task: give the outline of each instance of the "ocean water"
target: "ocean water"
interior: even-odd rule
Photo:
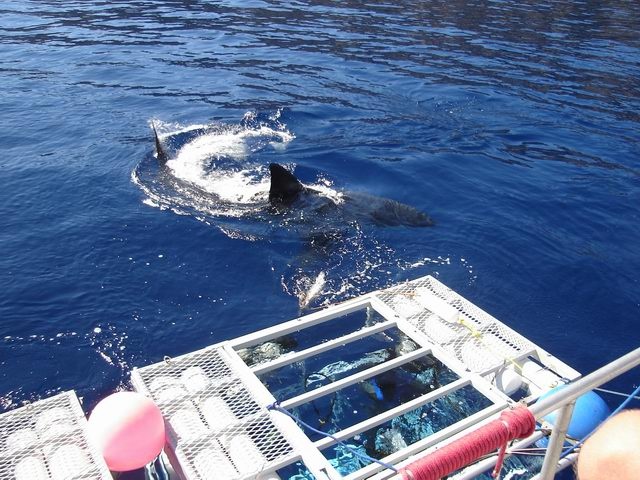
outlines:
[[[286,320],[313,309],[408,279],[432,275],[585,374],[640,345],[640,5],[636,0],[367,2],[361,1],[28,1],[4,0],[0,8],[0,287],[0,412],[66,389],[76,389],[87,411],[113,390],[127,388],[129,370]],[[325,217],[264,209],[271,161],[292,168],[301,181],[334,197],[338,208]],[[430,215],[435,227],[387,226],[341,210],[348,192],[393,199]],[[167,168],[159,168],[150,125],[155,124],[172,158]],[[612,385],[629,392],[637,377],[625,376]]]

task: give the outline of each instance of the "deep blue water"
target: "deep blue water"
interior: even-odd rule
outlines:
[[[105,394],[127,386],[129,370],[298,316],[305,291],[322,273],[326,283],[306,307],[313,308],[429,273],[584,373],[588,372],[640,345],[640,288],[640,4],[636,1],[408,1],[404,2],[320,1],[4,1],[0,7],[0,250],[0,411],[74,387],[89,410]],[[163,180],[155,158],[150,122],[154,120],[175,154],[187,142],[182,138],[203,125],[220,137],[229,134],[241,154],[228,155],[219,142],[208,145],[207,154],[219,154],[200,180],[215,182],[216,165],[223,163],[230,172],[251,171],[258,197],[268,162],[285,163],[307,184],[324,186],[334,192],[356,191],[403,202],[429,214],[437,224],[431,228],[387,227],[366,221],[353,226],[333,244],[314,249],[319,220],[311,230],[282,216],[225,211],[202,204]],[[613,386],[628,391],[637,378],[624,377]]]

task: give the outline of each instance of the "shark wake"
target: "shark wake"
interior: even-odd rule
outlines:
[[[301,308],[317,307],[370,290],[373,279],[388,277],[390,266],[400,265],[392,249],[376,240],[375,229],[381,227],[426,227],[434,224],[428,215],[410,206],[389,199],[361,193],[340,191],[333,188],[332,183],[320,177],[313,183],[303,183],[293,173],[292,162],[287,162],[286,147],[295,137],[282,122],[280,110],[271,115],[248,112],[238,124],[196,125],[185,127],[152,122],[156,153],[149,153],[132,174],[132,179],[147,196],[144,203],[182,215],[188,215],[218,228],[228,236],[275,247],[279,239],[296,237],[299,241],[293,260],[286,260],[279,268],[283,290],[297,297]]]
[[[179,214],[195,216],[199,218],[225,219],[256,215],[268,204],[268,168],[260,163],[260,153],[282,150],[294,137],[279,120],[279,112],[267,118],[259,118],[254,112],[246,113],[239,125],[222,124],[182,126],[153,122],[152,127],[162,133],[156,134],[156,154],[147,156],[132,173],[132,180],[148,195],[147,203],[165,209],[170,209]]]

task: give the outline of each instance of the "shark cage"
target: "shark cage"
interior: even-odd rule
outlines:
[[[238,479],[250,478],[291,480],[388,478],[413,458],[461,435],[468,427],[482,425],[518,403],[531,403],[549,389],[579,377],[577,372],[436,280],[429,276],[359,297],[288,322],[133,371],[132,378],[135,389],[151,397],[161,409],[167,426],[167,455],[179,478],[192,480],[217,478]],[[512,459],[511,468],[529,471],[540,467],[536,457]]]

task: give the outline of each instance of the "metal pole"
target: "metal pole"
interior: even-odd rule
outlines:
[[[558,468],[558,461],[575,401],[581,395],[632,369],[640,364],[640,347],[604,366],[581,379],[575,381],[560,390],[537,402],[529,407],[532,414],[538,419],[557,409],[559,405],[566,405],[561,411],[556,422],[541,472],[536,478],[543,480],[551,480]],[[561,430],[556,433],[556,429]]]
[[[640,347],[615,360],[586,376],[569,384],[560,390],[528,407],[537,420],[567,404],[573,404],[579,396],[640,365]],[[574,461],[577,455],[572,455],[559,461],[555,457],[555,462],[545,458],[545,463],[551,464],[552,471],[563,469]],[[558,427],[562,427],[560,421],[564,422],[563,417],[571,418],[572,408],[565,407],[557,419]],[[542,473],[534,477],[539,480],[553,478],[553,476],[544,477]],[[558,442],[561,450],[564,442],[564,434],[562,440]],[[566,433],[567,419],[564,428]],[[399,476],[394,476],[393,479],[399,479]]]
[[[577,453],[573,453],[561,459],[558,463],[556,469],[556,473],[557,473],[572,465],[577,459],[578,455]],[[541,474],[537,474],[529,480],[542,480]]]
[[[556,468],[565,440],[568,428],[575,405],[575,400],[562,407],[554,424],[544,460],[540,473],[541,480],[552,480],[555,474]]]
[[[559,405],[562,405],[572,401],[584,393],[592,390],[597,387],[635,367],[640,365],[640,347],[617,359],[586,376],[573,382],[560,390],[537,402],[529,407],[532,414],[538,419],[557,409]]]

